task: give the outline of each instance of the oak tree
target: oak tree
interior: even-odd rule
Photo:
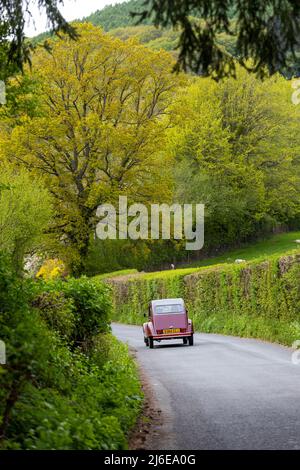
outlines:
[[[151,51],[133,41],[123,42],[104,33],[98,28],[88,24],[78,26],[80,41],[73,41],[67,38],[52,41],[52,54],[41,49],[35,56],[33,71],[28,72],[39,85],[40,115],[31,118],[25,115],[2,139],[1,151],[5,157],[43,175],[49,189],[56,199],[57,217],[53,228],[72,262],[74,272],[82,271],[89,244],[96,222],[96,210],[99,204],[116,200],[120,193],[139,201],[159,200],[165,198],[170,189],[165,169],[167,165],[166,159],[162,159],[165,130],[168,125],[167,109],[180,78],[171,72],[173,63],[168,53]]]

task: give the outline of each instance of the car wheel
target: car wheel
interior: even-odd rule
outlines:
[[[144,337],[144,341],[146,346],[149,346],[149,342],[148,338]]]
[[[191,346],[194,344],[193,338],[193,335],[191,335],[188,339],[190,347]]]
[[[188,342],[187,338],[183,338],[183,344],[185,344],[185,346]]]
[[[150,337],[149,340],[149,348],[152,349],[153,349],[153,338]]]

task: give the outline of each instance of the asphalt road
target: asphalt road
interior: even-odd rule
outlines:
[[[253,340],[209,334],[195,334],[195,346],[184,346],[180,340],[156,343],[153,351],[145,347],[141,327],[113,324],[113,331],[116,336],[136,350],[137,358],[154,391],[155,402],[163,412],[163,418],[153,431],[152,450],[173,449],[300,449],[300,365],[294,365],[291,361],[291,350],[280,346]]]

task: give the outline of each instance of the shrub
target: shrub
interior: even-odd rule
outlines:
[[[65,384],[63,392],[49,382],[47,387],[36,387],[31,383],[27,383],[20,398],[13,409],[12,418],[7,434],[7,438],[3,443],[3,448],[36,449],[70,449],[74,450],[91,449],[123,449],[127,447],[127,442],[126,438],[128,431],[133,425],[140,410],[142,399],[139,382],[134,363],[129,357],[125,346],[121,345],[112,337],[110,358],[104,367],[99,367],[97,363],[92,363],[82,354],[69,355],[64,357],[63,363],[67,370],[63,374]]]
[[[70,343],[75,333],[75,307],[72,298],[67,298],[63,292],[58,290],[43,291],[33,299],[32,304],[34,307],[38,309],[42,317],[50,328],[64,338]]]
[[[77,346],[81,346],[86,352],[91,347],[93,338],[102,333],[106,333],[110,331],[109,325],[112,307],[110,287],[104,283],[94,281],[86,277],[77,278],[69,278],[66,280],[54,280],[47,282],[39,281],[34,288],[34,295],[32,299],[32,304],[40,308],[43,316],[49,325],[73,343]]]
[[[47,259],[43,264],[36,275],[37,278],[42,278],[45,280],[49,280],[59,278],[63,276],[66,270],[66,268],[62,260],[56,259]]]
[[[109,324],[111,313],[111,299],[109,286],[103,283],[97,283],[85,277],[77,279],[70,278],[67,282],[60,284],[60,288],[67,298],[72,299],[76,311],[75,319],[76,329],[75,342],[82,345],[86,348],[89,344],[92,338],[100,333],[105,333],[109,331]]]
[[[111,335],[107,335],[110,304],[108,287],[85,279],[73,280],[66,282],[37,283],[21,280],[13,273],[8,259],[0,253],[0,323],[1,339],[5,341],[7,348],[7,364],[0,367],[0,449],[124,449],[127,445],[127,433],[135,421],[141,407],[142,397],[136,367],[125,346],[120,344]],[[91,348],[88,355],[83,352],[82,348],[70,347],[74,343],[69,338],[80,334],[90,338]],[[29,304],[34,303],[35,309]],[[91,322],[87,318],[90,314]]]
[[[50,351],[56,346],[53,336],[45,327],[38,313],[30,309],[28,304],[29,292],[27,284],[19,280],[13,272],[7,258],[0,254],[0,326],[1,338],[6,344],[7,364],[1,368],[0,381],[0,442],[4,437],[11,418],[12,409],[22,393],[25,384],[34,381],[47,370]]]

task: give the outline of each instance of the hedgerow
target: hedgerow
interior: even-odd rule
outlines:
[[[93,363],[84,355],[67,353],[61,349],[53,353],[53,360],[47,367],[56,369],[54,375],[48,370],[44,377],[39,376],[38,383],[26,382],[20,396],[13,409],[9,426],[6,433],[6,438],[2,443],[2,447],[6,449],[71,449],[75,450],[86,449],[123,449],[127,447],[126,433],[133,426],[141,405],[140,387],[134,364],[129,357],[125,346],[118,344],[115,339],[110,337],[112,345],[109,357],[104,366]],[[61,374],[57,372],[62,367]]]
[[[267,261],[261,261],[238,264],[219,265],[214,267],[204,268],[186,275],[183,271],[158,274],[154,276],[142,275],[138,277],[120,280],[115,279],[110,281],[114,291],[114,318],[119,321],[140,324],[145,320],[143,315],[147,310],[147,304],[152,298],[183,297],[187,305],[189,316],[193,319],[196,331],[227,334],[264,339],[290,345],[300,336],[300,254],[296,253],[279,258],[275,256],[269,257]]]
[[[127,447],[127,433],[134,423],[141,407],[142,397],[136,367],[125,346],[119,343],[110,333],[109,320],[111,304],[109,287],[84,278],[52,283],[24,281],[17,278],[11,269],[9,260],[0,253],[0,339],[6,342],[7,356],[6,365],[0,365],[0,449],[123,449]]]

